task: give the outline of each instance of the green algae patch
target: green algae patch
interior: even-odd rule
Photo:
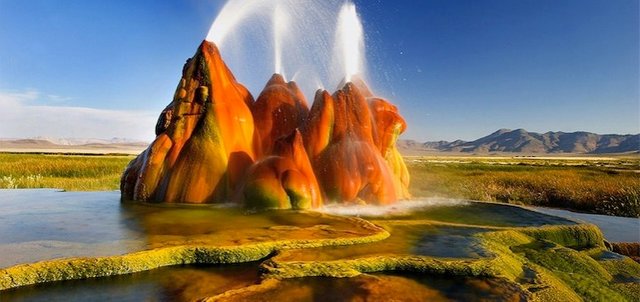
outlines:
[[[434,274],[464,276],[495,276],[494,271],[491,267],[491,261],[481,260],[445,260],[431,257],[421,256],[399,256],[389,255],[345,260],[323,261],[300,261],[278,262],[277,258],[266,261],[262,266],[265,272],[267,277],[278,278],[294,278],[310,276],[339,277],[350,277],[366,273],[388,271],[404,271]]]
[[[597,226],[590,224],[580,224],[567,226],[563,225],[559,226],[548,226],[537,228],[528,228],[520,230],[521,232],[538,240],[547,240],[566,247],[581,249],[585,249],[595,247],[604,247],[604,238],[601,231]]]
[[[631,259],[618,255],[618,260],[597,261],[592,257],[604,251],[604,243],[601,232],[595,225],[576,225],[574,226],[555,226],[522,229],[517,232],[530,238],[515,236],[516,231],[506,231],[487,234],[488,238],[497,239],[507,244],[516,260],[527,265],[529,272],[535,276],[524,281],[520,279],[521,283],[529,288],[540,301],[600,301],[604,300],[621,301],[636,301],[638,295],[636,290],[638,286],[633,282],[618,283],[613,276],[622,272],[625,276],[633,276],[640,277],[640,273]]]

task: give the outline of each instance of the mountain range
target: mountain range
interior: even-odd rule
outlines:
[[[640,134],[627,135],[611,134],[602,135],[588,132],[547,132],[542,134],[533,132],[529,132],[523,129],[512,130],[508,129],[501,129],[493,133],[473,141],[456,140],[451,142],[447,141],[439,141],[422,143],[411,140],[398,140],[398,146],[400,151],[405,154],[417,154],[427,152],[456,152],[476,154],[503,153],[546,154],[601,154],[624,153],[640,153]]]
[[[398,140],[398,150],[405,155],[418,155],[428,153],[448,153],[484,154],[499,153],[536,154],[608,154],[629,153],[640,154],[640,134],[625,135],[615,134],[607,134],[603,135],[587,132],[547,132],[542,134],[519,129],[515,130],[501,129],[484,137],[471,141],[456,140],[451,142],[443,141],[418,142],[414,140]],[[0,152],[45,150],[55,152],[66,152],[70,150],[99,150],[107,152],[122,151],[126,153],[137,154],[147,146],[148,142],[135,141],[124,138],[96,139],[66,138],[62,139],[41,137],[24,139],[6,139],[0,138]]]
[[[115,153],[132,154],[137,154],[146,148],[149,142],[144,142],[121,138],[104,139],[88,138],[57,138],[35,137],[33,138],[14,139],[8,138],[0,138],[0,152],[25,152],[48,153],[76,153],[99,154]]]

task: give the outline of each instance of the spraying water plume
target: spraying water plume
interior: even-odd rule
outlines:
[[[337,51],[336,58],[343,60],[344,72],[346,82],[350,82],[353,76],[363,72],[364,60],[364,37],[362,24],[357,14],[355,4],[347,1],[341,8],[338,19],[336,35],[336,47]]]
[[[255,95],[264,87],[264,79],[270,78],[273,73],[297,74],[295,79],[301,90],[308,93],[307,97],[311,99],[317,87],[334,87],[348,76],[355,74],[363,75],[365,67],[362,27],[353,3],[342,0],[229,0],[218,14],[209,31],[206,40],[216,44],[224,56],[224,60],[234,73]]]
[[[273,21],[274,45],[274,51],[275,59],[274,57],[275,68],[274,73],[280,74],[284,76],[284,72],[282,66],[282,40],[285,36],[288,25],[288,16],[284,12],[281,5],[277,5],[274,10]]]

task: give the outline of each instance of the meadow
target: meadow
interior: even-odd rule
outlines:
[[[640,159],[636,157],[620,158],[580,158],[478,157],[423,156],[405,158],[412,178],[410,190],[414,197],[433,197],[458,198],[564,208],[584,212],[633,217],[640,217]],[[0,154],[0,188],[56,188],[73,191],[118,190],[120,175],[133,156],[94,156],[26,154]]]
[[[637,157],[619,158],[592,158],[586,157],[564,158],[560,157],[548,158],[516,157],[411,157],[406,159],[412,179],[410,190],[414,197],[439,197],[458,198],[570,209],[583,212],[632,217],[640,217],[640,161]]]
[[[126,166],[134,157],[130,156],[106,156],[58,155],[28,154],[6,154],[0,154],[0,188],[9,189],[32,188],[54,188],[72,191],[94,191],[119,189],[120,177]]]

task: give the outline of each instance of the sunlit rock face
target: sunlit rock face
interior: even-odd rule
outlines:
[[[173,100],[161,114],[156,127],[157,138],[146,150],[130,163],[122,177],[121,186],[123,200],[174,203],[216,203],[234,201],[251,208],[292,208],[296,209],[317,208],[330,202],[386,204],[408,197],[409,176],[402,158],[396,147],[396,139],[407,127],[396,107],[385,100],[374,96],[362,80],[356,79],[345,84],[332,95],[319,89],[310,110],[303,94],[294,82],[287,82],[278,74],[273,75],[255,102],[246,88],[237,82],[221,58],[215,44],[204,41],[194,56],[185,64],[183,75]]]
[[[250,107],[253,102],[253,98],[246,88],[237,82],[221,58],[218,50],[214,44],[204,41],[193,58],[189,59],[183,69],[183,75],[172,101],[161,114],[156,127],[157,138],[146,150],[130,163],[122,178],[121,189],[124,198],[138,201],[194,203],[206,203],[223,202],[229,200],[248,168],[255,161],[254,146],[254,125]]]

